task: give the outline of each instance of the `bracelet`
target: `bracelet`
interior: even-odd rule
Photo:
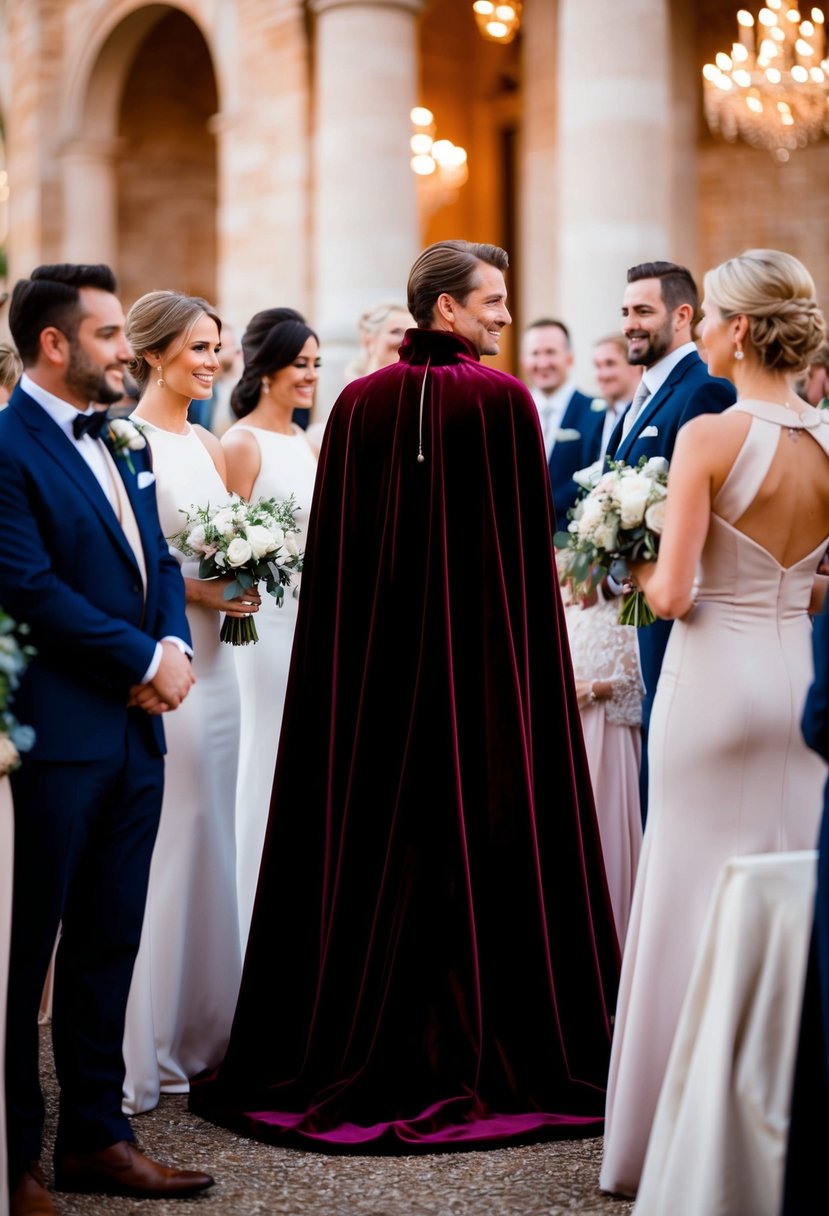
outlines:
[[[588,696],[588,703],[591,704],[597,703],[598,699],[592,686],[591,687]]]

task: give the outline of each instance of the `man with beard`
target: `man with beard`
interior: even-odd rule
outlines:
[[[660,456],[670,461],[679,429],[690,419],[704,412],[720,412],[736,401],[734,387],[726,380],[711,377],[691,338],[699,306],[698,290],[690,272],[680,265],[659,261],[636,265],[629,270],[622,308],[622,330],[628,343],[628,363],[644,367],[641,381],[631,404],[611,435],[607,451],[608,457],[635,466],[642,457]],[[641,670],[645,688],[643,707],[643,746],[640,789],[643,818],[647,813],[647,738],[651,709],[672,622],[659,620],[638,632]]]
[[[101,409],[121,398],[129,349],[124,336],[124,317],[108,266],[41,266],[14,288],[8,323],[26,369],[0,420],[0,603],[17,621],[27,623],[36,653],[16,692],[15,713],[36,731],[35,745],[11,778],[15,812],[14,884],[7,1013],[6,1088],[11,1216],[56,1213],[39,1164],[44,1114],[38,1076],[38,1005],[58,927],[62,923],[54,983],[53,1043],[61,1094],[55,1154],[57,1189],[158,1197],[190,1194],[212,1185],[209,1175],[164,1167],[138,1153],[122,1109],[124,1013],[141,930],[150,861],[160,814],[164,742],[160,713],[177,708],[193,684],[182,578],[161,532],[148,450],[139,432],[114,433]]]

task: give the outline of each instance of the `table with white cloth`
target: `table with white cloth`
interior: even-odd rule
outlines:
[[[10,782],[6,776],[0,779],[0,1048],[5,1042],[6,996],[10,938],[13,853],[13,812]],[[7,1216],[8,1207],[5,1112],[4,1051],[0,1049],[0,1216]]]
[[[703,936],[680,1017],[654,1121],[634,1216],[777,1216],[781,1202],[792,1079],[799,1030],[806,961],[813,914],[816,852],[797,852],[734,857],[723,866],[714,889]]]

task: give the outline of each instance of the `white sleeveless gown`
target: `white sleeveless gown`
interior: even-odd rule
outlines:
[[[263,604],[254,618],[260,641],[254,645],[233,648],[242,697],[241,734],[236,810],[237,875],[240,941],[243,954],[246,947],[268,817],[272,785],[299,601],[291,588],[286,588],[281,607],[263,590]],[[296,515],[300,548],[305,548],[317,460],[303,432],[297,429],[291,436],[240,423],[233,428],[250,431],[259,446],[261,467],[251,492],[251,502],[261,498],[287,499],[293,492],[299,510]],[[294,576],[294,586],[298,591],[302,576]]]
[[[213,610],[189,603],[186,610],[193,641],[193,670],[197,682],[180,708],[164,715],[167,749],[164,794],[160,826],[152,861],[144,925],[128,1005],[124,1047],[126,1070],[124,1110],[132,1114],[154,1108],[161,1093],[187,1093],[189,1077],[220,1062],[227,1044],[241,977],[241,953],[238,939],[235,870],[235,799],[239,737],[239,694],[232,647],[220,641],[221,615]],[[196,506],[221,506],[229,495],[206,449],[190,426],[184,435],[164,431],[142,420],[152,452],[162,530],[167,537],[181,530],[185,512]],[[174,551],[187,577],[197,577],[197,564]]]

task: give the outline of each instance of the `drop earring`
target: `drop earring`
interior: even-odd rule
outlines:
[[[270,381],[264,378],[261,382],[262,392],[266,394],[270,392]]]
[[[159,388],[164,388],[165,382],[162,376],[162,366],[160,363],[157,367],[157,371],[158,375],[157,384]]]

